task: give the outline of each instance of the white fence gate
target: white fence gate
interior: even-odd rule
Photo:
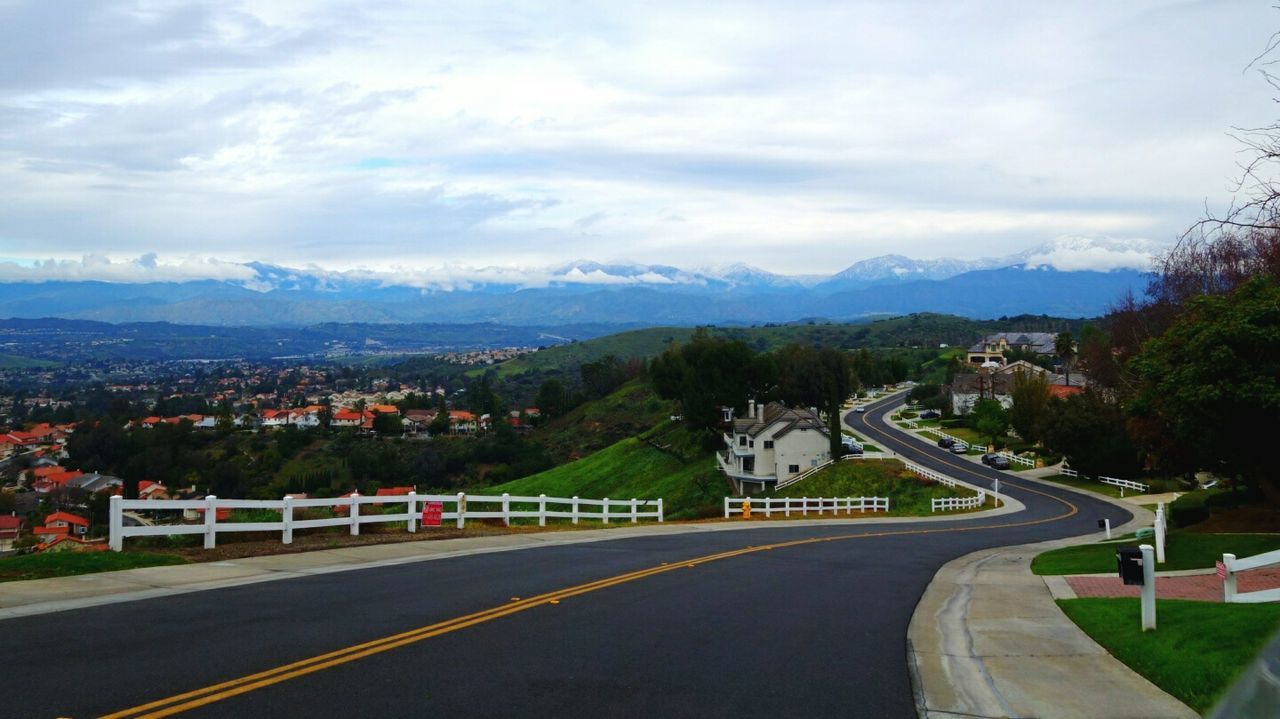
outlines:
[[[535,518],[544,527],[548,518],[566,518],[577,524],[580,520],[597,521],[608,524],[611,520],[637,522],[641,519],[664,521],[663,500],[625,500],[500,495],[433,495],[363,496],[353,493],[350,497],[267,500],[219,499],[212,495],[200,500],[127,500],[115,495],[110,500],[110,549],[121,552],[126,537],[198,534],[204,536],[204,549],[216,547],[216,537],[219,532],[280,532],[283,544],[292,544],[294,529],[348,526],[352,535],[359,535],[362,524],[405,522],[407,531],[417,532],[425,502],[438,502],[443,505],[442,522],[450,520],[461,530],[468,519],[501,519],[508,527],[512,519]],[[194,524],[164,524],[148,526],[124,526],[124,511],[174,512],[194,511],[203,514],[203,520]],[[218,519],[218,510],[239,509],[277,510],[281,515],[278,521],[241,522]],[[341,509],[347,515],[307,519],[295,519],[295,509],[326,508],[337,514]],[[381,505],[405,505],[402,512],[384,513]],[[376,513],[362,513],[361,507],[378,506]]]

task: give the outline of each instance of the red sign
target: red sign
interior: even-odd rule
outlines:
[[[1220,560],[1215,563],[1218,577],[1224,580],[1227,578],[1228,574],[1226,565]]]
[[[440,526],[442,522],[443,502],[425,502],[422,517],[422,522],[423,526]]]

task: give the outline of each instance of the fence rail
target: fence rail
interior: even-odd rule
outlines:
[[[1280,549],[1238,560],[1233,554],[1224,554],[1219,570],[1220,576],[1224,574],[1224,603],[1263,603],[1280,601],[1280,588],[1241,593],[1237,592],[1236,573],[1280,564]]]
[[[933,498],[931,501],[931,510],[935,512],[940,510],[944,511],[951,510],[979,508],[985,504],[986,494],[984,490],[979,490],[976,496],[968,497],[959,497]]]
[[[1139,482],[1111,477],[1105,476],[1099,476],[1097,481],[1125,489],[1129,489],[1145,493],[1148,491],[1148,485]]]
[[[834,515],[842,513],[888,511],[890,499],[886,497],[797,498],[789,497],[774,497],[746,498],[724,497],[724,517],[729,519],[732,514],[749,515],[753,512],[763,513],[767,518],[777,512],[789,517],[794,512],[806,516],[811,510],[820,515],[829,512]]]
[[[215,548],[217,534],[223,532],[280,532],[282,543],[292,544],[294,529],[349,526],[351,535],[359,535],[361,525],[381,523],[405,523],[408,532],[417,532],[427,502],[442,504],[441,522],[450,521],[461,530],[468,519],[501,519],[508,527],[513,519],[537,519],[539,526],[545,526],[547,518],[569,518],[574,525],[581,521],[628,521],[635,523],[642,519],[664,520],[663,500],[563,498],[546,496],[478,495],[431,495],[411,493],[397,496],[353,495],[348,497],[269,500],[219,499],[212,495],[200,500],[127,500],[115,495],[110,500],[110,549],[121,552],[126,537],[203,534],[205,549]],[[124,526],[124,511],[176,512],[193,511],[204,514],[198,523],[139,526]],[[236,509],[276,510],[281,514],[278,521],[233,521],[230,515],[219,521],[219,511]],[[295,509],[329,508],[336,516],[306,519],[294,517]],[[385,512],[383,505],[403,505],[403,512]],[[361,507],[378,506],[375,513],[362,513]]]
[[[904,468],[922,478],[938,482],[952,488],[957,487],[957,483],[954,479],[930,469],[905,460],[903,460]]]

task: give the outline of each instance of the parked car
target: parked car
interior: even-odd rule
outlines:
[[[864,413],[865,411],[865,407],[861,406],[854,408],[854,413]]]
[[[953,447],[956,443],[954,439],[944,437],[939,439],[936,446],[949,449]]]
[[[957,454],[963,454],[967,452],[969,447],[967,443],[961,442],[954,442],[950,447],[950,452]]]
[[[999,455],[992,453],[986,453],[981,456],[980,461],[985,465],[991,466],[995,459],[999,458]]]
[[[990,465],[993,469],[1002,470],[1006,470],[1010,469],[1011,464],[1008,458],[1000,456],[996,456],[991,460]]]
[[[941,413],[936,410],[925,410],[919,414],[919,419],[937,419],[941,417]]]
[[[854,444],[845,444],[843,448],[843,453],[845,456],[856,455],[861,455],[864,453],[864,449],[860,445]]]

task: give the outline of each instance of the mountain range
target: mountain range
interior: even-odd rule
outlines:
[[[156,267],[154,258],[139,260],[137,281],[45,279],[33,272],[0,274],[0,317],[28,318],[53,317],[119,322],[162,321],[216,325],[301,326],[327,322],[401,323],[406,322],[494,322],[514,325],[607,324],[679,324],[785,322],[811,318],[847,320],[882,314],[940,311],[979,319],[1030,313],[1074,317],[1100,315],[1126,292],[1143,293],[1151,256],[1161,248],[1150,241],[1061,238],[1013,255],[973,260],[942,259],[918,260],[895,254],[863,260],[829,276],[777,274],[743,264],[691,270],[665,265],[577,261],[542,270],[522,271],[500,268],[384,271],[300,269],[259,262],[217,265],[234,270],[229,277],[149,282],[145,269]]]

